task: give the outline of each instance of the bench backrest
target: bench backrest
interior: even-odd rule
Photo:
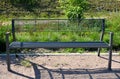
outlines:
[[[100,33],[100,41],[104,40],[103,39],[105,28],[105,19],[87,19],[79,20],[75,19],[77,20],[61,19],[12,19],[12,32],[13,40],[16,41],[16,34],[14,33],[23,32],[28,32],[32,34],[32,33],[37,32],[50,32],[48,33],[55,32],[81,32],[96,31]]]

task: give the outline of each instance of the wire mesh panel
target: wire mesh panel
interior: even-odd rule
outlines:
[[[100,32],[102,32],[104,29],[104,19],[85,19],[81,20],[75,19],[76,20],[62,19],[14,19],[13,22],[13,28],[15,28],[11,31],[17,35],[15,35],[18,40],[21,41],[86,41],[86,40],[88,41],[99,40]]]

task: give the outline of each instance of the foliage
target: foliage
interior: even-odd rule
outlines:
[[[79,19],[83,18],[84,11],[85,12],[88,8],[88,1],[86,0],[59,0],[60,5],[61,3],[61,8],[63,9],[65,14],[66,14],[69,19],[72,19],[70,18],[74,19],[79,18]]]
[[[72,53],[77,53],[75,52],[80,53],[84,53],[85,50],[82,48],[67,48],[63,51],[65,52]]]

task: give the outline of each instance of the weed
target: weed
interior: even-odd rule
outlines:
[[[31,64],[29,60],[23,60],[25,59],[21,60],[20,64],[23,66],[27,67],[31,67]]]

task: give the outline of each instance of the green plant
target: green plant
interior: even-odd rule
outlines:
[[[101,51],[101,53],[104,53],[108,51],[108,49],[104,48],[102,48]]]
[[[79,18],[79,19],[83,18],[84,11],[85,12],[88,8],[88,4],[87,0],[59,0],[59,2],[61,5],[61,9],[63,9],[65,14],[66,14],[69,19],[74,19]]]
[[[27,67],[31,67],[31,64],[29,60],[23,60],[25,59],[21,60],[20,64],[23,66]]]
[[[65,51],[64,52],[68,53],[66,52],[73,53],[77,53],[75,52],[80,53],[84,53],[85,50],[82,48],[67,48],[63,50]]]
[[[63,51],[67,53],[69,52],[72,53],[73,49],[74,48],[67,48]]]
[[[76,48],[75,47],[74,52],[80,53],[84,53],[85,49],[83,48]]]

